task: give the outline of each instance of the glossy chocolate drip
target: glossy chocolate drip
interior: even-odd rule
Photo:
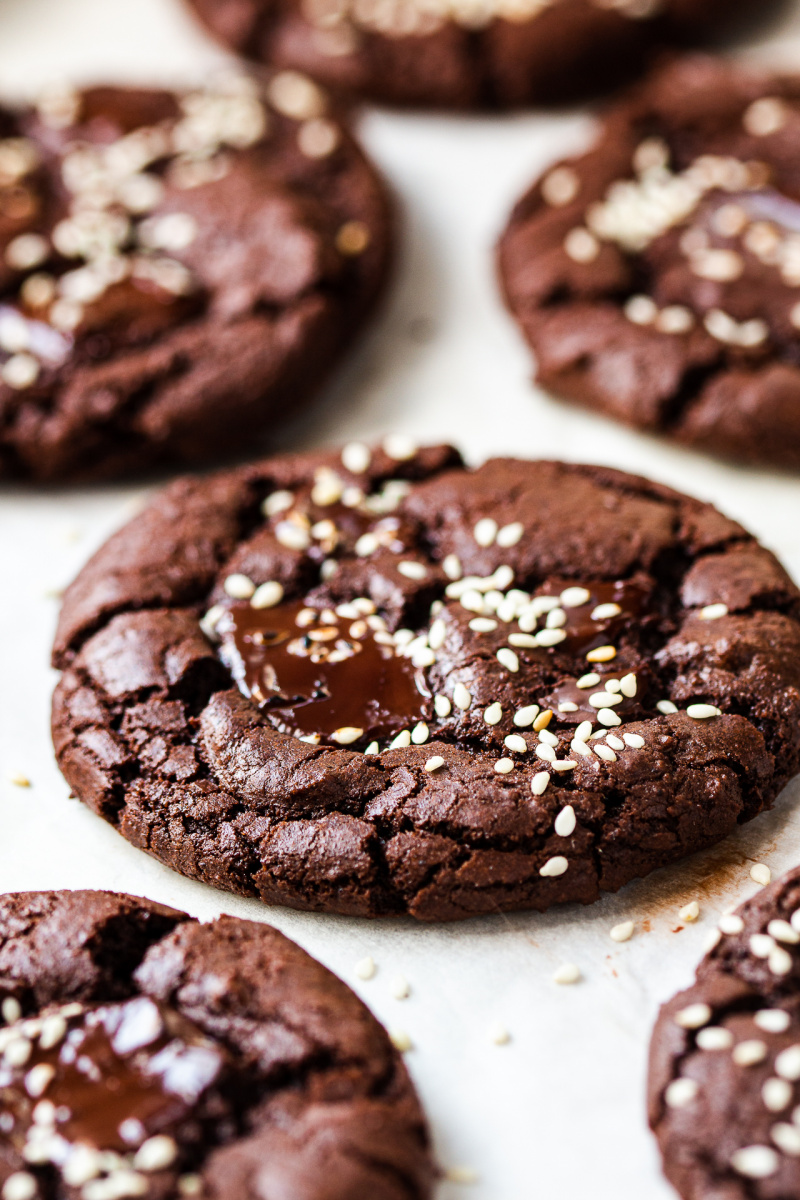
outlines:
[[[633,581],[599,581],[579,582],[563,580],[551,580],[535,595],[550,595],[558,597],[569,588],[583,587],[591,596],[585,603],[574,606],[562,605],[567,622],[561,627],[568,636],[556,646],[557,652],[582,657],[594,649],[607,644],[614,645],[631,621],[639,621],[645,613],[649,596],[648,591],[643,585]],[[620,612],[613,616],[594,619],[591,614],[600,606],[614,603],[619,606]],[[544,616],[540,622],[540,627],[546,623]]]
[[[268,712],[280,730],[300,736],[320,735],[326,740],[343,727],[363,730],[358,742],[384,738],[424,718],[427,693],[422,673],[405,658],[396,655],[391,645],[381,645],[365,621],[333,616],[330,624],[300,601],[268,609],[256,609],[247,604],[233,604],[216,627],[222,640],[221,654],[243,693]]]
[[[188,1115],[205,1091],[220,1077],[224,1057],[189,1021],[143,997],[125,1003],[97,1008],[66,1017],[63,1035],[50,1047],[47,1034],[60,1014],[39,1023],[38,1031],[30,1031],[31,1053],[22,1067],[8,1066],[9,1054],[0,1061],[0,1109],[14,1117],[13,1130],[0,1136],[22,1152],[33,1126],[42,1121],[33,1114],[39,1101],[47,1101],[57,1114],[52,1129],[52,1161],[67,1157],[71,1145],[78,1144],[125,1154],[154,1133],[167,1133]],[[25,1021],[18,1026],[20,1039],[30,1025]],[[45,1086],[36,1081],[38,1067]]]

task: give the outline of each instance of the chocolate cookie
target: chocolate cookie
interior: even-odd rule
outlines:
[[[381,102],[461,109],[504,107],[584,98],[636,74],[657,47],[676,42],[690,42],[726,27],[738,16],[757,9],[752,0],[457,0],[449,5],[420,0],[189,0],[190,5],[213,35],[250,59],[303,70],[330,84]]]
[[[107,478],[170,461],[192,461],[246,447],[257,433],[298,409],[316,389],[372,307],[386,275],[391,222],[383,185],[317,85],[294,71],[255,80],[241,77],[221,82],[217,90],[185,93],[98,88],[78,94],[47,95],[35,111],[0,110],[0,477]]]
[[[362,915],[408,912],[423,920],[566,902],[585,901],[717,840],[767,807],[800,764],[800,595],[772,554],[709,506],[639,478],[597,467],[501,459],[467,471],[448,447],[419,450],[395,440],[376,450],[354,442],[341,452],[274,459],[233,472],[175,483],[101,549],[65,594],[54,661],[64,671],[55,696],[53,726],[58,763],[77,795],[135,844],[186,875],[272,903]]]
[[[746,461],[800,468],[800,114],[800,79],[748,74],[721,61],[695,56],[662,69],[610,113],[592,151],[552,168],[518,204],[499,246],[500,270],[508,302],[536,354],[539,381],[556,392],[644,429],[667,434],[689,445]]]
[[[796,869],[720,920],[715,945],[699,965],[695,984],[662,1007],[653,1035],[650,1063],[649,1098],[650,1123],[658,1139],[667,1176],[685,1200],[776,1200],[800,1195],[800,907],[800,869]]]
[[[80,1200],[118,1200],[139,1195],[158,1200],[195,1196],[205,1200],[355,1200],[422,1200],[431,1196],[434,1174],[425,1121],[405,1067],[386,1034],[349,988],[271,926],[224,916],[205,926],[177,911],[129,896],[86,891],[23,893],[0,896],[0,1192],[4,1200],[41,1200],[61,1195]]]

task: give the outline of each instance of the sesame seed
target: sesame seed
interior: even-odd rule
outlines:
[[[322,91],[306,76],[296,71],[286,70],[275,75],[269,84],[268,93],[271,104],[281,114],[298,120],[311,119],[322,115],[325,108],[325,100]]]
[[[397,566],[398,573],[411,580],[419,581],[425,579],[428,573],[427,567],[422,563],[411,561],[400,561]]]
[[[444,757],[438,756],[433,756],[426,761],[424,765],[424,770],[427,772],[432,773],[440,769],[445,763]]]
[[[773,1125],[770,1131],[773,1141],[784,1154],[794,1157],[800,1157],[800,1129],[793,1125],[785,1122]]]
[[[788,111],[783,101],[773,97],[763,97],[753,102],[746,110],[742,118],[743,126],[746,132],[752,136],[758,137],[767,136],[777,132],[784,127],[788,118]]]
[[[732,1060],[738,1066],[751,1066],[759,1064],[766,1058],[768,1050],[767,1046],[763,1041],[756,1039],[741,1041],[732,1051]]]
[[[456,683],[453,690],[453,702],[460,710],[465,711],[470,707],[472,700],[471,694],[465,686],[461,683]]]
[[[790,1024],[790,1017],[788,1013],[780,1009],[762,1009],[755,1013],[753,1017],[754,1023],[761,1029],[766,1032],[773,1033],[782,1033],[786,1031]]]
[[[564,963],[555,972],[553,976],[553,980],[556,984],[565,985],[570,985],[579,982],[582,977],[582,973],[577,965],[570,963]]]
[[[12,1173],[7,1178],[0,1193],[2,1200],[31,1200],[38,1195],[38,1184],[35,1176],[23,1171]]]
[[[546,728],[550,723],[553,716],[553,712],[550,708],[539,713],[533,722],[533,730],[539,733]]]
[[[442,567],[447,578],[453,581],[460,579],[462,572],[461,564],[459,558],[454,554],[448,554],[442,562]]]
[[[411,732],[411,740],[414,745],[422,745],[429,739],[429,729],[427,724],[423,722],[419,722]]]
[[[188,1196],[195,1197],[200,1195],[203,1190],[203,1182],[201,1176],[194,1174],[188,1174],[181,1177],[178,1181],[178,1191],[181,1196]]]
[[[302,153],[307,157],[313,159],[320,159],[328,156],[335,150],[339,142],[339,131],[333,123],[323,118],[314,118],[303,123],[298,130],[298,145]]]
[[[699,610],[699,617],[704,620],[714,620],[722,618],[728,614],[728,608],[726,604],[722,603],[716,603],[704,607]]]
[[[547,745],[555,748],[558,744],[559,738],[547,729],[542,729],[539,733],[539,740]]]
[[[437,716],[442,719],[446,718],[451,714],[452,706],[450,699],[443,695],[439,694],[434,697],[434,709]]]
[[[321,507],[325,507],[337,503],[342,497],[344,485],[342,480],[335,471],[326,467],[321,467],[315,473],[315,480],[311,495],[312,503]]]
[[[389,1036],[392,1044],[396,1050],[402,1053],[410,1051],[413,1047],[413,1043],[408,1033],[403,1030],[397,1029],[393,1029],[389,1031]]]
[[[540,759],[547,762],[554,763],[556,759],[556,754],[553,748],[546,744],[539,744],[535,750],[536,756]]]
[[[630,920],[613,927],[610,931],[610,936],[613,941],[620,943],[630,940],[633,935],[635,927],[634,922]]]
[[[47,1063],[41,1063],[31,1069],[25,1077],[25,1084],[26,1090],[31,1097],[37,1098],[43,1095],[55,1075],[55,1067]]]
[[[562,605],[567,608],[583,606],[588,603],[591,598],[591,594],[586,588],[574,586],[562,591],[559,598]]]
[[[356,555],[360,557],[368,557],[375,553],[379,547],[378,537],[374,533],[368,532],[359,537],[356,542],[354,547]]]
[[[0,1013],[4,1021],[8,1024],[13,1024],[20,1020],[22,1016],[22,1009],[18,1000],[14,996],[9,996],[4,998],[0,1007]]]
[[[686,711],[688,716],[697,720],[705,720],[722,715],[721,710],[715,706],[708,704],[692,704],[687,707]]]
[[[356,963],[354,970],[355,975],[362,980],[367,981],[373,978],[377,969],[374,960],[371,956],[366,956]]]
[[[621,613],[622,609],[618,604],[611,602],[599,605],[591,612],[591,619],[595,621],[601,621],[613,618]]]
[[[411,745],[411,735],[410,730],[406,729],[399,732],[389,745],[389,749],[395,749],[406,748]]]
[[[623,733],[623,740],[629,747],[639,749],[643,748],[645,744],[645,740],[641,735],[629,733]]]
[[[676,705],[671,701],[667,699],[662,699],[656,703],[656,707],[661,714],[668,715],[676,713],[678,710]]]
[[[16,787],[25,788],[30,788],[32,785],[30,778],[24,774],[19,772],[15,772],[9,775],[9,782]]]
[[[526,633],[511,633],[508,637],[509,645],[520,648],[535,648],[538,644],[534,635]]]
[[[332,740],[342,745],[349,745],[356,741],[363,736],[364,730],[358,727],[341,727],[333,732],[331,735]]]
[[[658,315],[658,308],[652,298],[640,293],[629,298],[624,306],[624,313],[628,320],[637,325],[644,326],[652,324]],[[603,619],[595,617],[592,613],[593,619]]]
[[[657,330],[662,333],[675,335],[688,332],[695,326],[695,318],[690,309],[682,305],[668,305],[656,317],[655,325]]]
[[[62,1041],[67,1032],[67,1021],[59,1014],[54,1014],[43,1018],[39,1041],[40,1048],[44,1050],[52,1049]]]
[[[503,712],[502,708],[499,702],[495,702],[486,708],[483,713],[484,721],[491,726],[497,725],[502,718]]]
[[[597,709],[613,707],[623,702],[621,695],[609,692],[599,692],[592,694],[589,698],[589,703],[592,707]]]
[[[696,1037],[696,1043],[699,1048],[705,1051],[722,1051],[730,1049],[733,1043],[733,1036],[730,1031],[722,1027],[709,1026],[698,1031]]]
[[[691,901],[679,910],[679,915],[680,919],[686,922],[691,923],[695,921],[699,918],[700,912],[699,903],[696,901]]]
[[[599,647],[590,651],[586,656],[587,661],[594,663],[600,663],[613,660],[616,656],[617,651],[615,647],[609,645]]]
[[[562,875],[567,871],[569,864],[568,860],[564,857],[559,855],[550,858],[539,870],[539,875],[543,877],[558,877]]]
[[[770,1112],[779,1112],[785,1110],[793,1100],[793,1090],[790,1083],[785,1080],[774,1077],[766,1080],[762,1087],[761,1095],[765,1106]]]
[[[473,632],[484,633],[492,632],[498,628],[498,622],[492,618],[477,617],[470,620],[469,627]]]
[[[364,751],[364,754],[368,756],[373,756],[379,754],[379,743],[376,741],[371,741],[368,745]]]
[[[290,508],[294,502],[294,497],[291,492],[284,490],[279,490],[266,497],[261,506],[262,512],[265,516],[270,517],[278,514]]]
[[[496,657],[498,662],[511,673],[518,673],[520,664],[518,657],[514,651],[508,648],[504,647],[497,651]]]
[[[762,886],[767,886],[771,881],[771,871],[769,867],[764,864],[753,864],[753,866],[750,871],[750,876],[753,881]]]
[[[570,701],[566,701],[558,704],[558,711],[561,713],[570,713],[578,711],[578,705]]]
[[[508,774],[512,772],[514,768],[513,760],[509,758],[502,758],[495,763],[494,768],[495,772],[501,774]]]
[[[489,1038],[492,1043],[498,1046],[508,1044],[511,1039],[510,1034],[505,1026],[500,1022],[493,1022],[489,1028]]]
[[[282,584],[277,581],[269,581],[260,585],[253,594],[250,601],[251,607],[258,609],[265,609],[273,607],[281,602],[285,593]]]
[[[225,591],[231,598],[244,600],[249,599],[254,595],[256,588],[252,580],[244,574],[235,573],[228,576],[225,580],[223,586]]]
[[[449,1182],[460,1184],[472,1184],[478,1182],[479,1178],[478,1174],[472,1167],[458,1165],[449,1167],[444,1171],[444,1178]]]
[[[570,745],[570,749],[575,753],[582,757],[591,757],[593,752],[592,749],[585,740],[574,737]]]
[[[517,734],[509,734],[504,739],[504,745],[513,752],[522,753],[526,753],[528,749],[527,744],[522,736]]]
[[[705,953],[711,953],[719,943],[722,935],[719,929],[713,929],[708,931],[703,940],[702,948]]]
[[[498,530],[496,538],[496,543],[503,548],[509,548],[518,544],[524,533],[524,526],[519,522],[515,522],[504,526]]]
[[[571,836],[576,827],[577,821],[574,809],[570,804],[563,808],[556,817],[554,824],[554,830],[557,836],[566,837]]]
[[[603,708],[598,711],[597,717],[600,723],[605,727],[614,727],[621,725],[621,718],[611,709],[607,708]]]
[[[712,1016],[712,1009],[706,1003],[695,1003],[679,1011],[674,1018],[676,1024],[680,1027],[689,1030],[696,1030],[708,1024]]]
[[[371,460],[371,452],[368,446],[360,442],[351,442],[344,446],[341,453],[341,461],[346,470],[353,474],[362,474],[368,470]]]
[[[775,946],[774,940],[769,935],[757,933],[752,935],[749,939],[749,947],[752,954],[756,957],[762,959],[768,958]]]
[[[539,772],[532,777],[530,786],[532,794],[539,796],[543,794],[546,790],[550,781],[550,774],[546,772]]]
[[[563,243],[564,250],[568,257],[577,263],[584,264],[591,263],[598,257],[600,250],[600,244],[595,236],[587,229],[583,227],[577,227],[569,231]]]
[[[745,1177],[757,1179],[766,1178],[776,1173],[780,1164],[779,1155],[769,1147],[760,1145],[753,1145],[736,1150],[732,1155],[730,1162],[734,1170]]]
[[[767,960],[769,969],[772,974],[779,977],[787,975],[792,971],[792,959],[789,953],[782,947],[776,946],[770,953]]]
[[[485,548],[491,546],[495,541],[498,531],[497,523],[491,518],[483,518],[476,523],[473,532],[474,539],[478,545]]]
[[[627,673],[620,681],[620,690],[625,697],[630,698],[636,697],[637,692],[637,680],[636,675],[632,673]],[[609,685],[607,684],[607,690]]]
[[[38,378],[40,371],[39,363],[33,356],[23,353],[18,353],[9,358],[0,370],[0,377],[9,387],[15,390],[24,390],[32,386]]]
[[[672,1081],[665,1090],[664,1099],[669,1108],[682,1108],[688,1105],[696,1098],[698,1091],[698,1085],[694,1080],[687,1078],[682,1078]]]
[[[418,446],[412,439],[401,434],[390,434],[383,440],[382,447],[386,455],[396,461],[407,461],[415,457],[418,452]]]
[[[623,740],[609,733],[606,737],[606,744],[616,751],[620,751],[625,748],[625,744]]]
[[[744,260],[741,255],[732,250],[715,248],[697,251],[691,258],[690,262],[693,273],[701,278],[719,282],[730,282],[740,278],[744,270]]]
[[[535,636],[536,645],[547,648],[553,647],[559,644],[565,640],[567,635],[563,629],[557,628],[546,628],[538,631]]]
[[[571,168],[566,166],[559,166],[550,171],[541,181],[541,194],[546,203],[553,207],[564,207],[577,197],[580,185],[579,175]]]
[[[434,651],[428,647],[422,646],[415,651],[412,656],[412,663],[414,667],[423,668],[432,666],[436,661],[436,656]]]
[[[577,766],[577,762],[571,759],[565,760],[561,760],[555,759],[552,764],[552,768],[558,772],[566,772],[575,769]]]
[[[567,622],[567,615],[563,608],[558,607],[551,610],[547,615],[545,625],[549,629],[559,629],[564,627]]]
[[[135,1156],[133,1165],[136,1170],[147,1172],[154,1172],[163,1170],[170,1166],[176,1158],[178,1149],[175,1141],[172,1137],[165,1135],[157,1135],[147,1139],[139,1148]]]
[[[520,709],[514,714],[513,722],[517,727],[524,728],[531,726],[534,722],[539,712],[539,705],[530,705]]]
[[[581,690],[596,686],[600,682],[601,678],[597,673],[589,673],[580,677],[576,682],[576,686]]]
[[[617,757],[613,750],[605,744],[599,743],[594,747],[594,751],[602,760],[609,762],[617,762]]]
[[[789,922],[779,919],[772,919],[767,926],[767,933],[777,941],[792,945],[800,944],[800,934],[792,926]]]
[[[775,1070],[777,1075],[786,1080],[793,1082],[800,1080],[800,1045],[795,1044],[780,1052],[775,1060]]]
[[[484,602],[482,594],[476,589],[470,588],[463,592],[459,598],[460,606],[468,611],[480,613],[484,612]]]
[[[12,1067],[23,1067],[30,1057],[32,1049],[31,1043],[25,1038],[20,1036],[16,1038],[7,1045],[4,1052],[4,1057],[7,1064]]]
[[[392,977],[389,986],[389,991],[393,998],[397,1000],[403,1000],[408,998],[411,993],[411,988],[406,978],[401,974],[397,974]]]

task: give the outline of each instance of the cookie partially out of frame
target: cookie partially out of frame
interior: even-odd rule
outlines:
[[[224,916],[207,925],[153,902],[106,892],[23,892],[0,897],[0,1193],[4,1200],[47,1200],[58,1195],[78,1200],[116,1200],[142,1196],[157,1200],[194,1196],[204,1200],[352,1200],[424,1200],[431,1196],[434,1174],[424,1117],[403,1064],[385,1032],[346,986],[292,942],[267,925]]]
[[[499,247],[500,272],[508,302],[535,354],[539,381],[554,392],[630,424],[724,456],[769,465],[800,469],[800,90],[800,78],[749,73],[721,61],[699,56],[680,60],[659,71],[608,114],[595,146],[585,155],[561,163],[545,174],[516,206]]]
[[[429,920],[585,901],[719,839],[766,808],[800,765],[800,597],[774,556],[714,508],[648,481],[599,467],[499,459],[469,471],[448,447],[419,449],[394,439],[373,450],[356,442],[338,452],[272,459],[234,472],[176,482],[98,552],[65,594],[54,658],[63,672],[54,701],[53,730],[59,765],[76,794],[134,844],[189,876],[273,903],[362,915],[403,913]]]
[[[797,868],[720,920],[716,943],[698,967],[695,984],[669,1001],[661,1010],[652,1038],[649,1089],[649,1120],[658,1140],[667,1176],[685,1200],[782,1200],[800,1194],[800,875]]]
[[[183,93],[109,88],[45,96],[36,110],[0,110],[0,478],[31,477],[41,480],[107,477],[177,461],[193,461],[235,451],[297,412],[320,384],[368,314],[385,279],[390,239],[390,218],[385,188],[318,86],[294,71],[260,78],[231,78],[211,90]]]
[[[640,72],[649,55],[666,44],[696,40],[730,26],[736,17],[757,9],[751,0],[453,0],[452,4],[431,0],[187,0],[211,33],[241,54],[252,59],[306,71],[330,85],[341,87],[370,99],[393,104],[431,106],[455,109],[503,107],[568,100],[589,96]]]

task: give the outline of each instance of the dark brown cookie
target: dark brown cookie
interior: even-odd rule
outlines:
[[[631,424],[668,435],[690,445],[742,460],[800,469],[800,119],[800,77],[780,78],[746,73],[720,61],[697,56],[662,69],[610,113],[593,150],[550,170],[518,204],[499,246],[500,271],[508,301],[535,353],[539,381],[554,391]]]
[[[107,478],[172,461],[193,461],[241,449],[269,425],[295,414],[322,381],[373,305],[386,275],[391,234],[386,190],[318,86],[294,71],[254,79],[242,77],[221,81],[217,90],[183,94],[108,88],[46,97],[35,111],[0,110],[0,478]]]
[[[251,59],[306,71],[330,85],[382,102],[461,109],[506,107],[583,98],[635,76],[658,47],[701,38],[730,25],[739,14],[756,10],[752,0],[458,0],[450,4],[417,0],[187,0],[208,29],[223,42]]]
[[[661,1149],[665,1172],[685,1200],[781,1200],[800,1195],[800,879],[800,869],[796,869],[720,920],[715,944],[698,967],[695,984],[662,1007],[653,1035],[650,1060],[649,1115]]]
[[[434,1173],[425,1121],[407,1073],[389,1038],[351,990],[271,926],[224,916],[204,926],[184,914],[131,896],[86,891],[25,893],[0,896],[0,1192],[4,1200],[44,1200],[57,1195],[82,1200],[117,1200],[138,1195],[158,1200],[195,1196],[203,1200],[356,1200],[421,1200],[432,1195]]]
[[[366,915],[406,912],[430,920],[594,898],[723,836],[770,805],[800,763],[800,595],[773,555],[711,507],[647,481],[599,467],[500,459],[467,471],[448,447],[419,450],[396,441],[374,451],[356,443],[337,453],[280,458],[207,479],[177,481],[101,549],[66,593],[54,654],[63,674],[55,696],[53,726],[59,764],[77,795],[134,843],[183,873],[272,903]]]

